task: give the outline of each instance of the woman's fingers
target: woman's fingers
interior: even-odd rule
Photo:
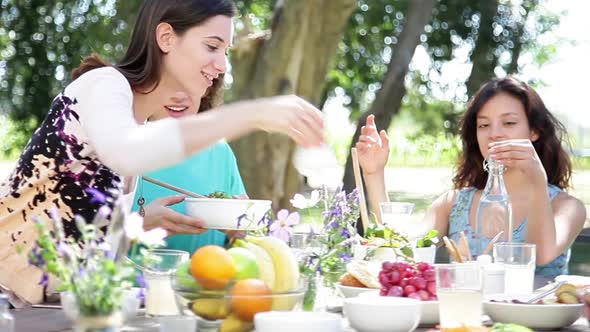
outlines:
[[[168,220],[164,220],[161,226],[162,227],[168,231],[169,235],[180,234],[199,234],[203,233],[207,231],[207,229],[198,227],[194,227],[182,224],[179,224]]]
[[[511,150],[511,151],[500,152],[496,152],[490,153],[490,157],[494,159],[499,161],[506,160],[523,160],[534,159],[534,157],[531,153],[530,151]]]
[[[189,226],[194,227],[202,227],[203,223],[201,219],[196,218],[179,213],[171,209],[167,208],[162,215],[165,220],[170,221],[176,224],[180,224]]]
[[[381,130],[379,134],[383,146],[388,148],[389,146],[389,138],[387,132],[385,130]]]
[[[185,200],[186,196],[184,195],[173,195],[169,196],[161,197],[153,201],[154,204],[157,204],[163,206],[169,206],[180,203],[181,202]]]

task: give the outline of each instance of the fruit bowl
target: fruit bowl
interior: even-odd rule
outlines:
[[[177,275],[172,278],[172,286],[176,295],[180,311],[186,314],[194,314],[200,318],[199,324],[219,329],[219,331],[249,331],[253,329],[253,323],[254,315],[261,312],[276,311],[296,311],[302,309],[304,296],[307,285],[304,278],[295,281],[291,280],[280,281],[276,279],[274,289],[287,289],[283,291],[273,291],[262,281],[258,279],[224,280],[217,280],[211,284],[226,284],[220,289],[207,289],[198,284],[192,276]],[[292,285],[289,290],[287,284]]]
[[[261,223],[258,223],[271,208],[271,200],[265,200],[226,199],[216,198],[192,198],[190,197],[186,199],[186,210],[188,215],[202,219],[203,223],[202,227],[210,229],[245,230],[256,230],[265,226]]]

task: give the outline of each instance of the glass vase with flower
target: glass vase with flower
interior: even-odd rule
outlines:
[[[356,190],[348,194],[344,191],[338,191],[331,195],[325,190],[322,195],[317,191],[312,191],[310,199],[306,199],[298,193],[290,202],[302,212],[323,204],[323,210],[321,214],[323,226],[317,235],[312,228],[306,236],[310,242],[306,243],[305,254],[300,256],[300,270],[308,281],[308,290],[304,299],[304,310],[323,310],[331,305],[331,301],[336,295],[335,284],[346,271],[346,265],[352,258],[352,252],[353,244],[358,241],[356,237],[356,224],[360,213],[358,195]]]
[[[145,260],[150,259],[146,253],[148,249],[165,244],[163,238],[168,234],[164,229],[158,228],[143,232],[143,220],[138,214],[125,214],[124,200],[118,200],[112,210],[105,204],[99,210],[93,221],[89,223],[79,216],[75,217],[76,226],[80,233],[80,238],[76,240],[65,235],[63,222],[55,209],[50,212],[51,217],[49,221],[37,218],[35,222],[39,235],[36,244],[28,255],[30,263],[43,271],[41,284],[48,284],[50,277],[55,278],[62,296],[62,305],[67,316],[73,320],[75,330],[82,332],[107,332],[119,331],[125,318],[129,297],[136,295],[130,290],[137,277],[131,261],[126,258],[128,251],[141,251]],[[102,203],[106,203],[106,195],[91,192]]]

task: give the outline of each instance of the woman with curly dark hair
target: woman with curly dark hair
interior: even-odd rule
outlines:
[[[537,244],[537,267],[536,274],[550,277],[567,273],[571,245],[583,227],[586,217],[584,203],[564,191],[570,187],[571,175],[571,162],[562,144],[566,138],[564,126],[550,113],[537,93],[527,84],[513,77],[492,80],[484,85],[471,100],[461,121],[460,132],[463,147],[453,180],[454,189],[445,193],[435,200],[425,216],[425,225],[458,242],[462,232],[469,240],[475,236],[478,203],[487,180],[483,165],[485,159],[493,158],[505,166],[504,180],[511,200],[513,228],[512,241]],[[375,213],[379,213],[378,202],[389,201],[385,188],[383,172],[389,153],[389,141],[386,132],[378,133],[375,127],[374,118],[370,116],[357,144],[359,159],[367,185],[369,200]],[[482,254],[474,241],[469,241],[471,251],[475,255]]]

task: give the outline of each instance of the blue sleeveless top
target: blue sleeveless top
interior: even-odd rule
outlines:
[[[460,241],[460,233],[462,232],[466,235],[467,239],[475,239],[475,232],[469,221],[469,212],[474,195],[477,189],[473,187],[469,187],[460,190],[451,211],[449,218],[449,224],[448,237],[456,242]],[[551,262],[543,266],[537,266],[534,274],[546,277],[553,277],[564,274],[568,274],[568,263],[570,259],[571,249],[569,248]],[[526,234],[527,220],[526,220],[513,230],[513,242],[524,242]],[[552,200],[562,190],[556,186],[548,184],[549,199]],[[472,255],[479,255],[480,253],[475,241],[468,241]]]

